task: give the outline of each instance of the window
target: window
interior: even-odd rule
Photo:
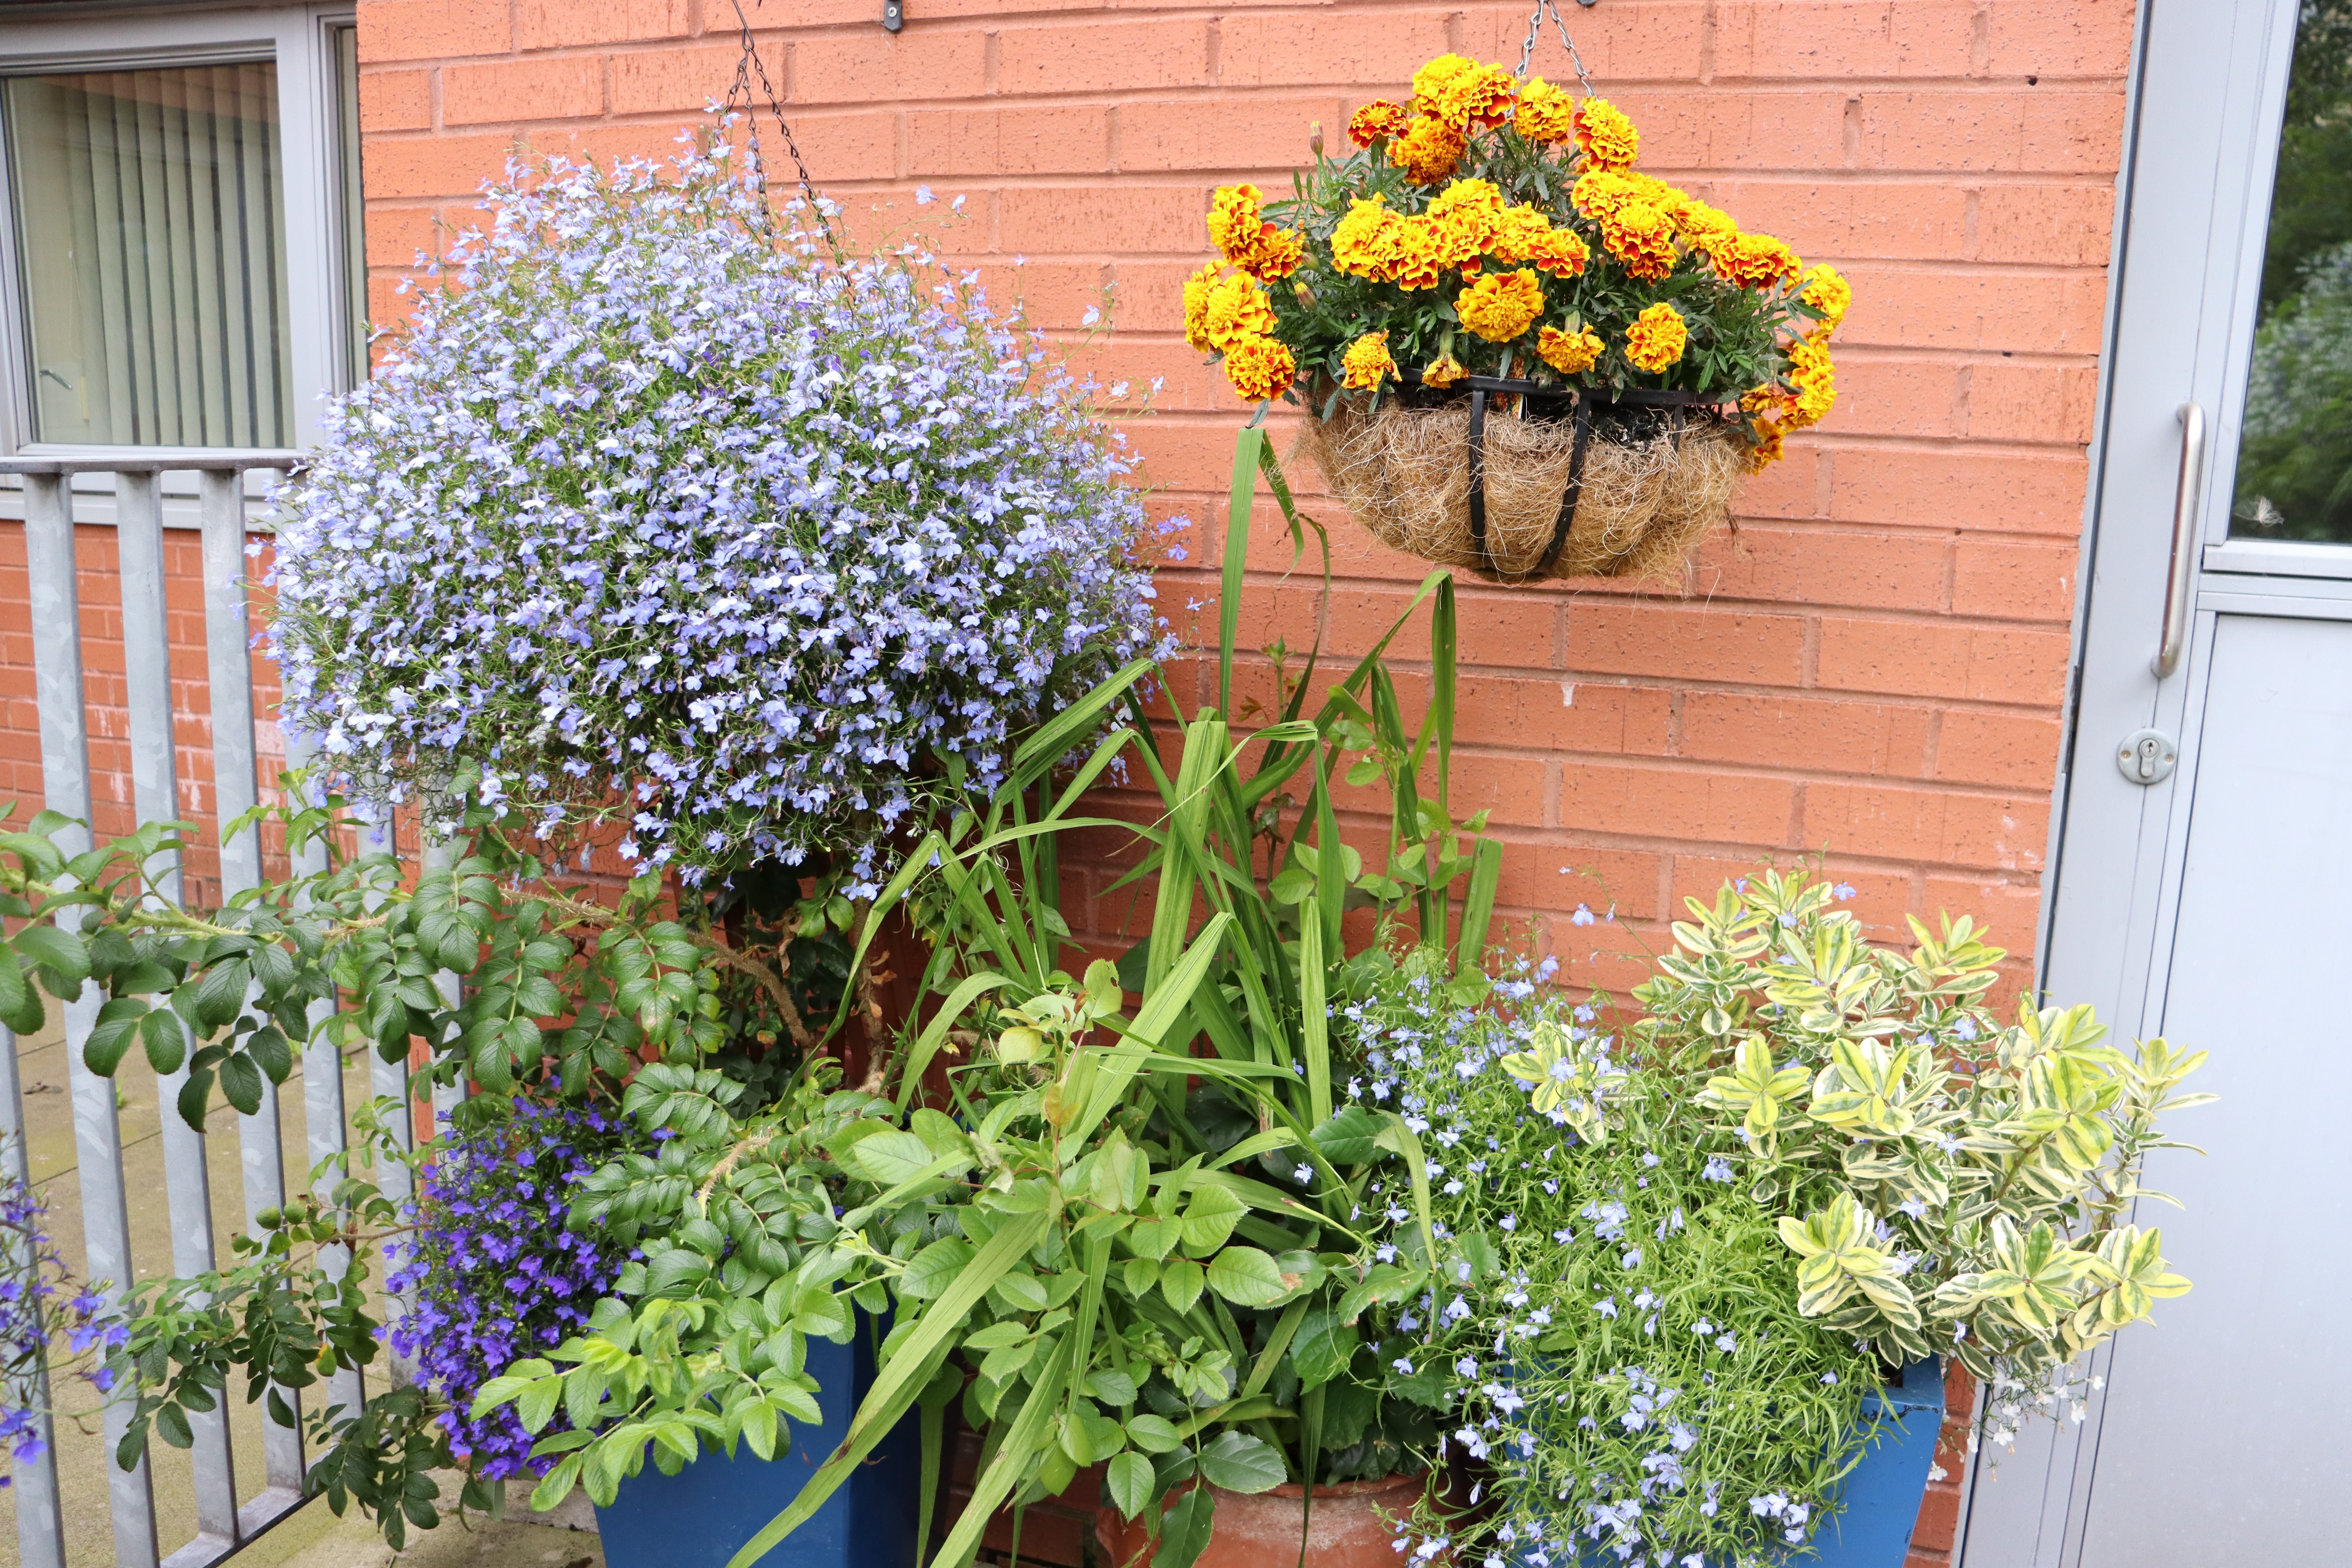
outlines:
[[[0,117],[7,149],[0,166],[7,393],[0,447],[46,452],[88,447],[284,448],[315,437],[319,398],[364,375],[364,248],[360,245],[355,36],[347,16],[310,6],[0,25]]]

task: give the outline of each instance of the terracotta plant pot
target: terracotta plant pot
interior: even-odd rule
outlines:
[[[1306,1568],[1394,1568],[1398,1562],[1390,1519],[1406,1515],[1422,1493],[1427,1478],[1418,1474],[1317,1488],[1305,1558]],[[1293,1568],[1298,1564],[1305,1488],[1287,1484],[1260,1494],[1240,1494],[1216,1489],[1212,1538],[1195,1568]],[[1150,1568],[1143,1520],[1126,1521],[1115,1506],[1107,1504],[1096,1513],[1096,1538],[1105,1568]]]

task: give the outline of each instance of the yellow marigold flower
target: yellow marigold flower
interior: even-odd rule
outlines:
[[[1571,333],[1546,324],[1539,331],[1538,337],[1538,353],[1549,365],[1564,374],[1580,374],[1590,370],[1599,360],[1605,349],[1604,340],[1586,327]]]
[[[1528,247],[1528,259],[1542,270],[1562,278],[1577,277],[1585,270],[1591,254],[1584,240],[1571,229],[1553,228],[1537,237]]]
[[[1349,390],[1373,391],[1379,388],[1384,379],[1396,377],[1398,367],[1388,347],[1388,334],[1384,330],[1364,333],[1348,347],[1343,359],[1342,385]]]
[[[1670,305],[1660,301],[1643,310],[1628,330],[1625,347],[1626,358],[1637,368],[1661,374],[1683,357],[1688,334],[1682,316]]]
[[[1769,419],[1756,421],[1754,427],[1756,442],[1744,459],[1745,471],[1752,475],[1784,457],[1782,426]]]
[[[1489,342],[1503,342],[1520,337],[1543,311],[1545,302],[1540,282],[1534,269],[1523,268],[1516,271],[1485,276],[1461,292],[1455,301],[1455,310],[1463,324]]]
[[[1238,395],[1246,402],[1266,402],[1286,391],[1297,380],[1297,363],[1291,349],[1271,337],[1258,336],[1242,339],[1228,349],[1224,360],[1225,374]]]
[[[1591,167],[1626,169],[1634,163],[1638,148],[1638,133],[1631,119],[1604,100],[1590,97],[1576,108],[1574,135],[1577,146]]]
[[[1505,208],[1494,220],[1494,231],[1486,246],[1487,253],[1505,265],[1518,265],[1529,260],[1530,250],[1550,229],[1549,219],[1541,212],[1527,205],[1514,205]]]
[[[1573,95],[1540,78],[1530,79],[1520,91],[1518,106],[1512,123],[1522,138],[1532,142],[1549,143],[1568,141],[1574,132],[1575,112]]]
[[[1348,215],[1335,226],[1331,240],[1332,262],[1343,272],[1379,280],[1390,280],[1402,254],[1404,217],[1387,208],[1381,196],[1352,200]]]
[[[1500,189],[1489,181],[1475,179],[1456,179],[1428,203],[1423,215],[1434,219],[1458,216],[1481,218],[1490,225],[1500,219],[1507,205]]]
[[[1513,74],[1497,65],[1481,65],[1460,81],[1457,87],[1466,124],[1474,129],[1491,129],[1510,120],[1519,89]]]
[[[1457,129],[1491,127],[1507,120],[1517,89],[1513,75],[1498,66],[1487,65],[1449,53],[1431,60],[1416,72],[1412,82],[1415,105],[1420,112]]]
[[[1448,53],[1430,59],[1413,74],[1412,85],[1413,98],[1423,105],[1432,105],[1452,94],[1456,81],[1463,76],[1478,68],[1477,62],[1457,54]]]
[[[1184,282],[1182,294],[1185,340],[1196,352],[1210,353],[1213,345],[1208,334],[1208,315],[1211,298],[1219,280],[1220,264],[1213,262],[1204,265]]]
[[[1823,312],[1822,317],[1805,335],[1817,341],[1824,340],[1837,330],[1849,310],[1853,297],[1852,286],[1836,271],[1828,266],[1816,264],[1806,270],[1799,296],[1807,304]]]
[[[1304,258],[1303,238],[1297,230],[1276,227],[1269,222],[1264,225],[1257,241],[1246,257],[1239,259],[1236,263],[1262,280],[1269,281],[1288,276],[1297,270]]]
[[[1650,176],[1624,170],[1595,168],[1580,176],[1571,191],[1571,205],[1580,215],[1597,221],[1606,220],[1626,204],[1638,201],[1664,208],[1670,187]]]
[[[1633,201],[1625,203],[1601,223],[1604,247],[1634,277],[1648,280],[1661,279],[1670,273],[1678,258],[1674,243],[1674,225],[1665,213],[1646,201]]]
[[[1826,347],[1801,339],[1790,345],[1790,411],[1782,416],[1789,429],[1803,428],[1817,423],[1829,413],[1835,401],[1834,367]]]
[[[1468,142],[1461,128],[1427,114],[1417,115],[1403,135],[1389,142],[1388,156],[1391,165],[1403,169],[1415,184],[1434,186],[1453,174]]]
[[[1749,233],[1738,236],[1728,246],[1708,251],[1710,260],[1723,277],[1742,286],[1761,289],[1779,283],[1794,283],[1802,270],[1802,263],[1790,247],[1771,236]]]
[[[1210,289],[1203,313],[1203,334],[1212,349],[1231,353],[1238,343],[1274,331],[1277,323],[1266,295],[1252,278],[1238,273],[1218,282]]]
[[[1468,374],[1467,368],[1448,352],[1421,372],[1421,382],[1425,385],[1443,389],[1457,384]]]
[[[1399,255],[1389,279],[1410,290],[1435,287],[1445,271],[1458,264],[1455,235],[1421,215],[1402,219],[1399,226]]]
[[[1227,261],[1237,263],[1256,246],[1264,226],[1261,211],[1262,195],[1253,184],[1218,188],[1213,194],[1212,208],[1206,220],[1209,236]]]
[[[1370,148],[1375,142],[1394,137],[1406,129],[1411,116],[1404,106],[1389,100],[1375,100],[1358,109],[1350,119],[1349,132],[1351,140],[1360,148]]]

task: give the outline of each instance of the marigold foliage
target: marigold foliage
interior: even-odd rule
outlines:
[[[382,373],[328,411],[325,446],[294,488],[278,541],[272,648],[285,674],[284,720],[362,797],[444,796],[455,777],[478,770],[485,797],[530,809],[551,832],[611,827],[625,854],[693,876],[827,853],[854,890],[882,880],[907,828],[1005,776],[1013,746],[1066,700],[1159,644],[1148,577],[1127,553],[1144,520],[1127,453],[1040,342],[919,253],[843,258],[795,229],[721,152],[667,164],[514,166],[486,199],[494,221],[454,249],[454,287],[432,289]]]
[[[1289,346],[1300,374],[1286,393],[1328,416],[1339,396],[1378,400],[1391,378],[1349,371],[1350,348],[1378,332],[1402,379],[1444,388],[1470,374],[1514,374],[1601,393],[1654,387],[1696,393],[1737,411],[1758,466],[1780,455],[1781,437],[1826,413],[1829,376],[1824,349],[1852,301],[1845,281],[1768,234],[1743,231],[1730,215],[1635,167],[1640,132],[1622,110],[1538,79],[1517,83],[1504,68],[1447,53],[1420,68],[1408,102],[1370,102],[1350,118],[1352,151],[1298,171],[1290,197],[1269,201],[1252,184],[1218,191],[1210,229],[1232,267],[1296,285],[1269,296],[1275,325],[1254,330]],[[1205,281],[1187,290],[1188,338],[1206,353],[1221,352],[1196,331]],[[1267,234],[1297,237],[1296,261],[1285,245],[1275,271],[1259,258]],[[1252,388],[1269,357],[1253,349]]]

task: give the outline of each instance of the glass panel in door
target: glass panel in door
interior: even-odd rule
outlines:
[[[2233,497],[2230,533],[2236,538],[2352,542],[2352,0],[2302,0],[2262,279],[2258,321]]]

